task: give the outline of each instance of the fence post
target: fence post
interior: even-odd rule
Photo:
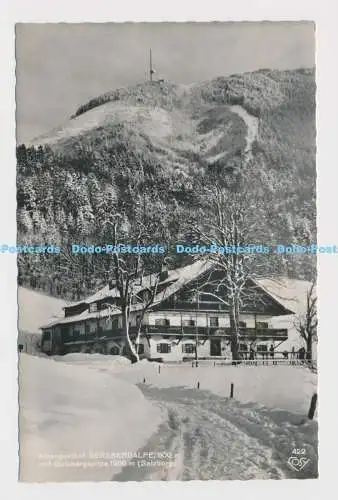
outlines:
[[[308,419],[312,420],[313,419],[316,408],[317,402],[317,393],[314,393],[311,399],[311,401],[309,410],[308,415]]]
[[[230,394],[230,398],[233,398],[234,392],[234,385],[235,384],[231,383]]]
[[[200,382],[197,382],[197,389],[201,388],[200,387]]]
[[[159,364],[158,369],[158,370],[159,375],[161,371],[161,367]]]

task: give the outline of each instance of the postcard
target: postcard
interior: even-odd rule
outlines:
[[[127,481],[263,480],[308,479],[318,478],[317,301],[317,255],[338,253],[334,242],[317,241],[316,212],[316,114],[315,23],[308,21],[262,22],[16,23],[16,75],[17,243],[1,245],[1,254],[16,254],[18,269],[18,333],[20,481],[25,483]]]

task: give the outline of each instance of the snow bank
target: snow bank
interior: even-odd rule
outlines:
[[[20,480],[33,482],[52,481],[110,480],[124,466],[122,453],[134,452],[144,445],[150,436],[161,423],[163,416],[159,409],[148,402],[137,387],[113,376],[112,371],[105,369],[89,369],[88,360],[86,367],[82,363],[57,361],[21,354],[19,368],[20,398]]]
[[[114,374],[124,371],[128,370],[132,367],[131,361],[127,358],[123,356],[109,355],[105,355],[98,353],[73,353],[62,356],[54,356],[54,360],[73,365],[73,364],[86,366],[88,369],[108,371]],[[143,364],[143,361],[139,362]]]
[[[109,355],[105,355],[98,353],[71,353],[63,356],[55,356],[54,359],[56,360],[60,360],[63,362],[72,363],[83,364],[88,366],[88,363],[107,363],[107,362],[113,366],[118,367],[130,367],[131,363],[129,359],[123,356]]]

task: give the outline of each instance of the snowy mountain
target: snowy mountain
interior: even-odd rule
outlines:
[[[203,202],[196,186],[200,179],[212,176],[220,180],[230,176],[243,165],[244,155],[257,166],[268,204],[269,225],[266,229],[266,243],[308,244],[316,241],[315,181],[315,74],[312,68],[286,71],[265,70],[219,78],[191,85],[179,85],[168,82],[146,82],[133,87],[113,90],[81,106],[65,124],[28,144],[18,146],[18,221],[19,239],[24,242],[72,243],[76,240],[86,242],[98,242],[102,234],[101,221],[111,213],[114,204],[131,213],[135,207],[135,186],[142,186],[145,201],[153,206],[154,213],[173,213],[173,223],[170,230],[172,239],[189,241],[189,236],[182,227],[181,221],[187,220]],[[19,261],[19,283],[65,297],[69,290],[69,280],[60,269],[70,265],[58,257],[58,269],[51,265],[52,258],[42,260],[44,272],[40,273],[42,258],[27,256]],[[87,255],[87,268],[73,280],[77,287],[68,295],[72,300],[96,290],[99,285],[98,271]],[[300,279],[311,279],[315,265],[312,256],[299,256],[287,260],[279,271]]]

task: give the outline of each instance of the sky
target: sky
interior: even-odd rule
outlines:
[[[265,68],[290,69],[301,67],[313,67],[315,63],[315,25],[310,22],[231,22],[227,23],[86,23],[70,24],[66,23],[16,24],[16,98],[17,142],[23,143],[51,130],[65,122],[76,109],[90,99],[112,89],[141,82],[148,78],[149,48],[152,48],[154,65],[157,75],[174,82],[188,84],[222,76]]]

